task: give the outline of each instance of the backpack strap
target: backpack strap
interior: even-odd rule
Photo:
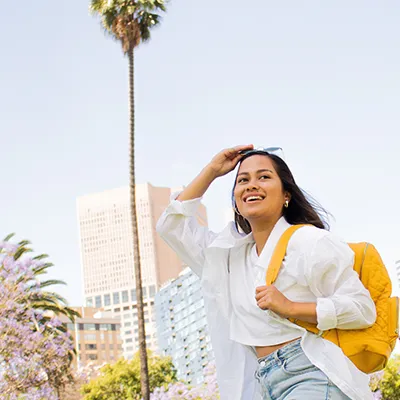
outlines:
[[[266,284],[269,285],[273,284],[276,280],[278,276],[283,260],[286,254],[288,244],[292,236],[296,231],[304,226],[307,226],[307,224],[300,224],[298,225],[293,225],[290,227],[283,233],[276,246],[266,273]],[[289,321],[295,324],[304,328],[308,331],[323,337],[326,337],[329,333],[331,337],[333,334],[335,338],[338,337],[335,330],[323,332],[318,330],[317,325],[295,319],[289,317]],[[336,339],[331,339],[333,341]]]
[[[284,258],[286,254],[288,244],[292,236],[297,230],[306,225],[304,223],[299,225],[292,225],[283,233],[276,246],[266,273],[266,285],[270,285],[274,283],[277,278]]]

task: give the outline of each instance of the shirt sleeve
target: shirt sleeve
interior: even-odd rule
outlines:
[[[341,329],[363,329],[373,325],[376,319],[376,308],[368,290],[363,285],[358,275],[353,269],[354,261],[354,253],[348,244],[331,234],[327,234],[318,240],[307,260],[306,279],[311,290],[317,298],[317,328],[323,331],[336,328]]]
[[[200,224],[197,217],[197,212],[201,202],[201,198],[184,201],[180,201],[176,200],[180,192],[172,194],[170,204],[163,213],[157,223],[156,229],[159,234],[164,240],[178,255],[198,276],[201,276],[203,266],[205,258],[204,255],[204,250],[217,235],[210,231],[207,227]]]

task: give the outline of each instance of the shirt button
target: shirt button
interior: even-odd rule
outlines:
[[[265,361],[261,361],[260,364],[261,367],[263,367],[267,364],[266,363]]]

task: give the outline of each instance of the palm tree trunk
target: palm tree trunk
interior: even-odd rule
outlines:
[[[135,116],[134,93],[134,48],[128,51],[129,67],[129,95],[130,117],[130,180],[131,214],[132,229],[134,246],[134,260],[137,302],[138,327],[139,341],[140,373],[141,388],[143,400],[149,400],[150,395],[148,369],[146,345],[143,298],[139,244],[138,235],[137,210],[136,204],[135,161]]]

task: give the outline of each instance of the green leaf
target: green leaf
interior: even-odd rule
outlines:
[[[31,242],[27,240],[23,240],[19,242],[18,245],[21,246],[26,246],[30,244],[31,244]]]
[[[40,288],[43,288],[54,285],[66,285],[66,282],[61,280],[49,279],[51,280],[48,280],[40,282]]]
[[[13,257],[14,257],[15,261],[16,260],[20,259],[21,256],[26,253],[34,251],[32,249],[24,247],[20,247],[22,248],[18,248]]]
[[[39,255],[34,257],[33,260],[39,261],[40,260],[45,259],[43,258],[47,258],[50,256],[46,254],[41,254]]]
[[[3,241],[7,241],[6,242],[10,240],[11,238],[15,236],[15,233],[12,233],[10,234],[3,239]]]

